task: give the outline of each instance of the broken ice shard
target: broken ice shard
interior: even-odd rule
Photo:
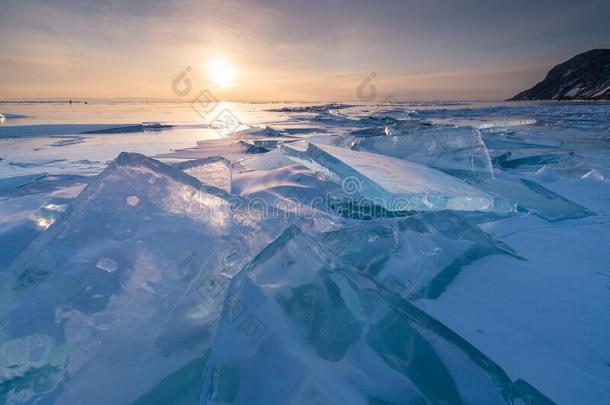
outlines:
[[[430,123],[412,120],[402,120],[388,119],[388,117],[379,118],[369,117],[370,118],[359,121],[359,124],[364,125],[373,125],[375,126],[356,130],[350,132],[351,136],[360,137],[386,136],[403,135],[418,131],[421,131],[432,128]]]
[[[493,170],[488,150],[478,131],[468,127],[460,127],[456,128],[445,128],[407,133],[399,136],[373,137],[360,140],[357,145],[361,150],[407,160],[439,169],[461,177],[494,178]]]
[[[39,180],[45,177],[45,174],[30,174],[28,175],[24,175],[12,177],[4,179],[0,179],[0,192],[5,192],[13,190],[35,181]]]
[[[523,119],[519,120],[508,120],[496,121],[486,122],[479,125],[478,126],[479,129],[502,128],[518,126],[534,125],[538,122],[536,119]]]
[[[508,169],[512,169],[524,167],[541,167],[545,165],[551,165],[559,167],[563,169],[568,168],[577,168],[578,166],[582,166],[583,158],[572,152],[565,152],[536,155],[527,155],[519,157],[512,157],[513,154],[509,152],[500,156],[496,161],[502,168]]]
[[[188,160],[177,164],[176,166],[188,174],[196,178],[204,184],[217,187],[227,192],[231,192],[232,172],[232,162],[224,157],[218,156],[214,156],[201,159]]]
[[[514,211],[515,207],[504,199],[492,196],[440,171],[409,161],[371,153],[362,152],[326,145],[310,143],[281,144],[282,153],[313,171],[341,184],[345,191],[350,194],[358,195],[390,211],[434,211],[441,210],[474,211],[505,213]]]
[[[239,166],[252,171],[266,171],[288,166],[295,165],[295,162],[283,155],[279,149],[274,149],[269,152],[264,154],[260,154],[240,161]]]
[[[368,221],[334,231],[321,234],[320,241],[327,248],[336,254],[346,263],[369,275],[387,288],[408,299],[428,298],[434,299],[439,297],[460,272],[465,265],[485,256],[496,254],[507,254],[515,257],[519,257],[511,248],[502,242],[496,240],[459,215],[448,211],[423,213],[405,218],[386,220]]]
[[[519,208],[524,208],[534,213],[547,221],[554,221],[586,217],[595,214],[588,209],[565,198],[558,194],[553,192],[533,181],[525,179],[520,179],[514,180],[496,178],[496,179],[485,181],[478,183],[480,187],[489,192],[516,202]]]
[[[82,191],[72,207],[22,253],[4,274],[0,289],[0,333],[4,337],[0,351],[0,403],[11,402],[76,403],[87,397],[87,403],[130,403],[155,388],[163,378],[200,359],[207,349],[218,318],[228,280],[288,226],[283,219],[267,219],[253,207],[242,205],[243,200],[213,186],[207,186],[176,168],[138,154],[123,153]]]
[[[345,264],[321,245],[293,226],[267,247],[232,280],[223,309],[224,315],[215,337],[201,395],[201,403],[247,403],[253,398],[264,398],[267,403],[485,403],[511,403],[520,399],[520,394],[502,369],[482,353],[437,321],[353,268]]]
[[[516,132],[504,129],[493,129],[480,130],[484,140],[489,149],[505,149],[509,150],[524,149],[554,149],[559,147],[563,144],[562,140],[554,137],[546,133],[540,133],[530,130],[516,133]]]

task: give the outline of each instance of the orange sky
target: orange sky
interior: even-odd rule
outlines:
[[[610,6],[608,2],[593,1],[576,4],[567,1],[541,2],[514,1],[506,4],[474,0],[450,1],[320,1],[292,3],[269,0],[259,1],[131,0],[82,0],[28,1],[6,0],[0,19],[0,98],[177,98],[171,89],[171,81],[188,65],[192,68],[188,76],[196,90],[210,88],[218,98],[234,100],[355,100],[357,86],[373,72],[377,73],[373,82],[379,97],[393,96],[398,99],[504,99],[540,80],[550,67],[584,50],[608,46]],[[228,61],[237,69],[231,86],[221,88],[208,76],[207,63],[218,58]]]

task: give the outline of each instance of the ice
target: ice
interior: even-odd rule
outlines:
[[[592,211],[561,196],[549,190],[537,183],[531,180],[521,178],[516,180],[502,179],[495,179],[479,183],[479,186],[488,191],[508,199],[517,203],[519,208],[524,208],[549,221],[557,221],[566,219],[583,218],[594,214]]]
[[[84,138],[79,136],[75,136],[73,137],[60,137],[61,139],[51,144],[51,146],[60,147],[65,146],[74,145],[85,142]]]
[[[200,357],[192,361],[174,372],[160,381],[156,387],[139,398],[132,404],[137,405],[145,405],[184,404],[197,404],[198,402],[201,385],[201,379],[205,369],[209,354],[209,350]]]
[[[248,148],[248,153],[264,153],[278,147],[280,143],[295,141],[295,139],[288,139],[281,137],[283,138],[269,138],[247,139],[241,140],[240,143],[244,145]]]
[[[84,187],[82,177],[58,176],[44,176],[33,182],[28,182],[17,188],[9,188],[5,190],[0,190],[0,273],[4,272],[15,258],[45,229],[41,224],[54,222],[67,207],[67,205]]]
[[[167,153],[163,153],[156,156],[159,158],[184,159],[200,159],[217,156],[221,156],[234,161],[248,157],[251,152],[251,146],[243,144],[240,139],[232,135],[230,137],[219,139],[211,139],[202,141],[198,141],[196,147],[187,148]]]
[[[481,225],[487,231],[508,243],[528,260],[517,261],[506,255],[495,255],[475,262],[467,267],[439,299],[426,301],[426,310],[496,361],[512,378],[523,377],[557,403],[596,403],[601,397],[605,403],[610,387],[610,368],[593,360],[610,357],[610,348],[607,343],[609,330],[607,303],[610,269],[607,265],[607,251],[610,187],[594,182],[571,180],[553,182],[553,191],[587,206],[599,215],[550,223],[535,215],[522,213],[510,218]],[[535,357],[537,366],[522,368]]]
[[[334,103],[328,103],[330,104],[316,105],[294,106],[289,106],[277,108],[270,109],[269,111],[274,112],[302,113],[309,112],[321,112],[331,110],[344,109],[352,106],[348,104]]]
[[[18,119],[31,118],[27,115],[21,114],[9,113],[3,112],[5,113],[0,114],[0,116],[2,116],[6,119]]]
[[[88,133],[104,133],[138,131],[142,130],[141,125],[137,124],[47,124],[45,125],[32,125],[4,126],[0,127],[0,139],[5,138],[36,137],[43,136],[66,135]]]
[[[118,267],[117,262],[109,258],[102,258],[97,262],[96,267],[101,270],[112,273],[112,272],[116,271]]]
[[[296,164],[292,160],[283,155],[279,149],[275,149],[270,152],[239,161],[240,165],[246,169],[260,171],[277,169],[283,167],[290,166]]]
[[[237,136],[241,138],[246,137],[248,138],[253,137],[282,137],[286,135],[283,131],[272,127],[267,125],[263,128],[253,127],[237,132]]]
[[[186,173],[196,178],[204,184],[215,186],[227,192],[231,192],[232,173],[232,162],[229,160],[220,156],[213,156],[208,158],[189,160],[175,165]]]
[[[494,174],[487,148],[478,131],[471,128],[443,128],[404,134],[399,136],[375,137],[360,140],[357,145],[361,150],[408,160],[449,172],[459,176],[493,178]]]
[[[270,204],[278,200],[290,200],[315,207],[314,200],[319,199],[322,203],[327,194],[340,192],[340,188],[336,183],[321,179],[310,172],[307,168],[295,164],[291,161],[292,165],[263,171],[245,171],[235,175],[234,193],[252,199],[262,198]],[[321,202],[318,206],[324,206]]]
[[[39,369],[54,363],[54,359],[51,358],[51,349],[54,343],[52,337],[44,335],[34,335],[17,338],[5,341],[0,345],[0,379],[5,380],[19,380],[29,373],[35,373],[35,370]],[[44,387],[45,380],[40,381]]]
[[[313,221],[312,226],[319,230],[334,230],[341,226],[348,221],[338,215],[329,196],[337,196],[343,194],[339,184],[317,177],[305,167],[295,164],[291,160],[283,158],[289,160],[289,165],[267,170],[235,170],[233,186],[233,193],[245,197],[255,205],[265,206],[270,214],[283,216],[288,214]],[[262,156],[267,157],[273,152]]]
[[[553,169],[546,165],[543,165],[534,175],[534,177],[539,180],[544,182],[548,182],[557,181],[559,178],[557,171]]]
[[[141,155],[124,153],[85,188],[71,207],[18,257],[4,274],[0,287],[0,333],[10,360],[0,364],[0,401],[75,403],[86,397],[88,403],[130,403],[153,388],[164,378],[201,357],[209,345],[228,280],[287,226],[285,219],[268,218],[258,209],[216,187],[206,185],[178,169]],[[44,356],[31,360],[42,351]]]
[[[410,161],[364,152],[359,152],[327,145],[309,143],[302,144],[283,144],[280,149],[287,156],[332,180],[340,183],[347,193],[361,196],[390,211],[434,211],[446,209],[460,211],[477,211],[507,213],[514,211],[514,207],[504,199],[494,197],[442,172]]]
[[[19,188],[25,185],[36,181],[41,179],[45,177],[45,174],[33,174],[27,175],[17,176],[9,178],[4,179],[0,179],[0,192],[4,192]]]
[[[510,130],[502,129],[480,130],[483,138],[489,149],[501,149],[510,151],[527,150],[531,149],[542,150],[551,150],[559,148],[563,145],[563,141],[548,134],[541,134],[533,131],[521,132],[517,132]]]
[[[62,103],[4,103],[6,122],[0,125],[0,403],[150,403],[551,403],[538,389],[558,403],[609,403],[610,381],[610,317],[607,307],[609,273],[606,254],[610,220],[609,103],[388,102],[347,106],[286,103],[225,103],[249,128],[220,138],[203,118],[186,103],[91,103],[87,106]],[[495,204],[488,209],[447,205],[473,195]],[[123,150],[152,155],[166,163],[130,152],[113,159]],[[430,193],[448,199],[430,202]]]
[[[562,152],[560,153],[550,153],[538,155],[530,155],[514,158],[511,159],[512,154],[508,154],[502,159],[498,160],[498,164],[503,168],[508,169],[512,169],[526,167],[540,167],[544,165],[565,166],[569,165],[577,166],[583,159],[573,152]]]
[[[604,175],[603,175],[598,171],[594,169],[593,169],[585,173],[581,178],[584,180],[593,180],[602,182],[606,182],[606,179]]]
[[[374,125],[374,127],[369,127],[362,129],[351,131],[351,135],[358,137],[387,136],[397,136],[410,134],[419,131],[426,130],[432,128],[430,123],[413,120],[377,119],[373,117],[370,117],[366,120],[360,121],[359,124],[363,124]]]
[[[367,222],[323,234],[320,238],[321,243],[336,254],[346,263],[372,276],[381,284],[408,299],[427,298],[434,299],[439,297],[459,274],[464,266],[480,258],[494,254],[507,254],[514,257],[520,258],[511,248],[482,231],[475,225],[456,214],[449,212],[431,212],[399,219]]]
[[[84,134],[103,134],[126,133],[135,133],[147,131],[158,131],[170,129],[174,127],[173,125],[153,121],[148,122],[142,122],[141,124],[137,124],[98,129],[88,130],[81,132]]]
[[[523,119],[519,120],[509,120],[490,122],[483,123],[478,126],[479,129],[500,128],[512,127],[516,126],[535,125],[538,121],[535,119]]]
[[[156,131],[171,128],[174,126],[172,125],[156,121],[144,121],[146,122],[142,122],[141,127],[142,125],[142,130],[147,130]]]
[[[260,397],[267,403],[348,403],[352,404],[381,403],[503,403],[518,401],[522,395],[500,367],[443,325],[341,261],[321,245],[295,227],[291,227],[257,256],[231,283],[224,305],[222,319],[214,341],[202,391],[201,403],[245,403]]]

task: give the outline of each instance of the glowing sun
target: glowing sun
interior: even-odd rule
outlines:
[[[230,63],[225,60],[221,59],[217,59],[208,64],[208,73],[212,81],[217,85],[221,87],[226,87],[232,84],[236,71],[234,66]]]

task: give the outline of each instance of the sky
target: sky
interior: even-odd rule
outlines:
[[[351,101],[359,99],[457,100],[484,100],[505,99],[541,80],[551,67],[581,52],[597,48],[610,48],[610,0],[499,1],[491,0],[374,0],[281,1],[272,0],[0,0],[0,99],[80,99],[119,98],[182,99],[171,84],[182,71],[195,90],[209,90],[218,99],[253,101]],[[209,65],[220,61],[235,71],[229,84],[210,73]]]

